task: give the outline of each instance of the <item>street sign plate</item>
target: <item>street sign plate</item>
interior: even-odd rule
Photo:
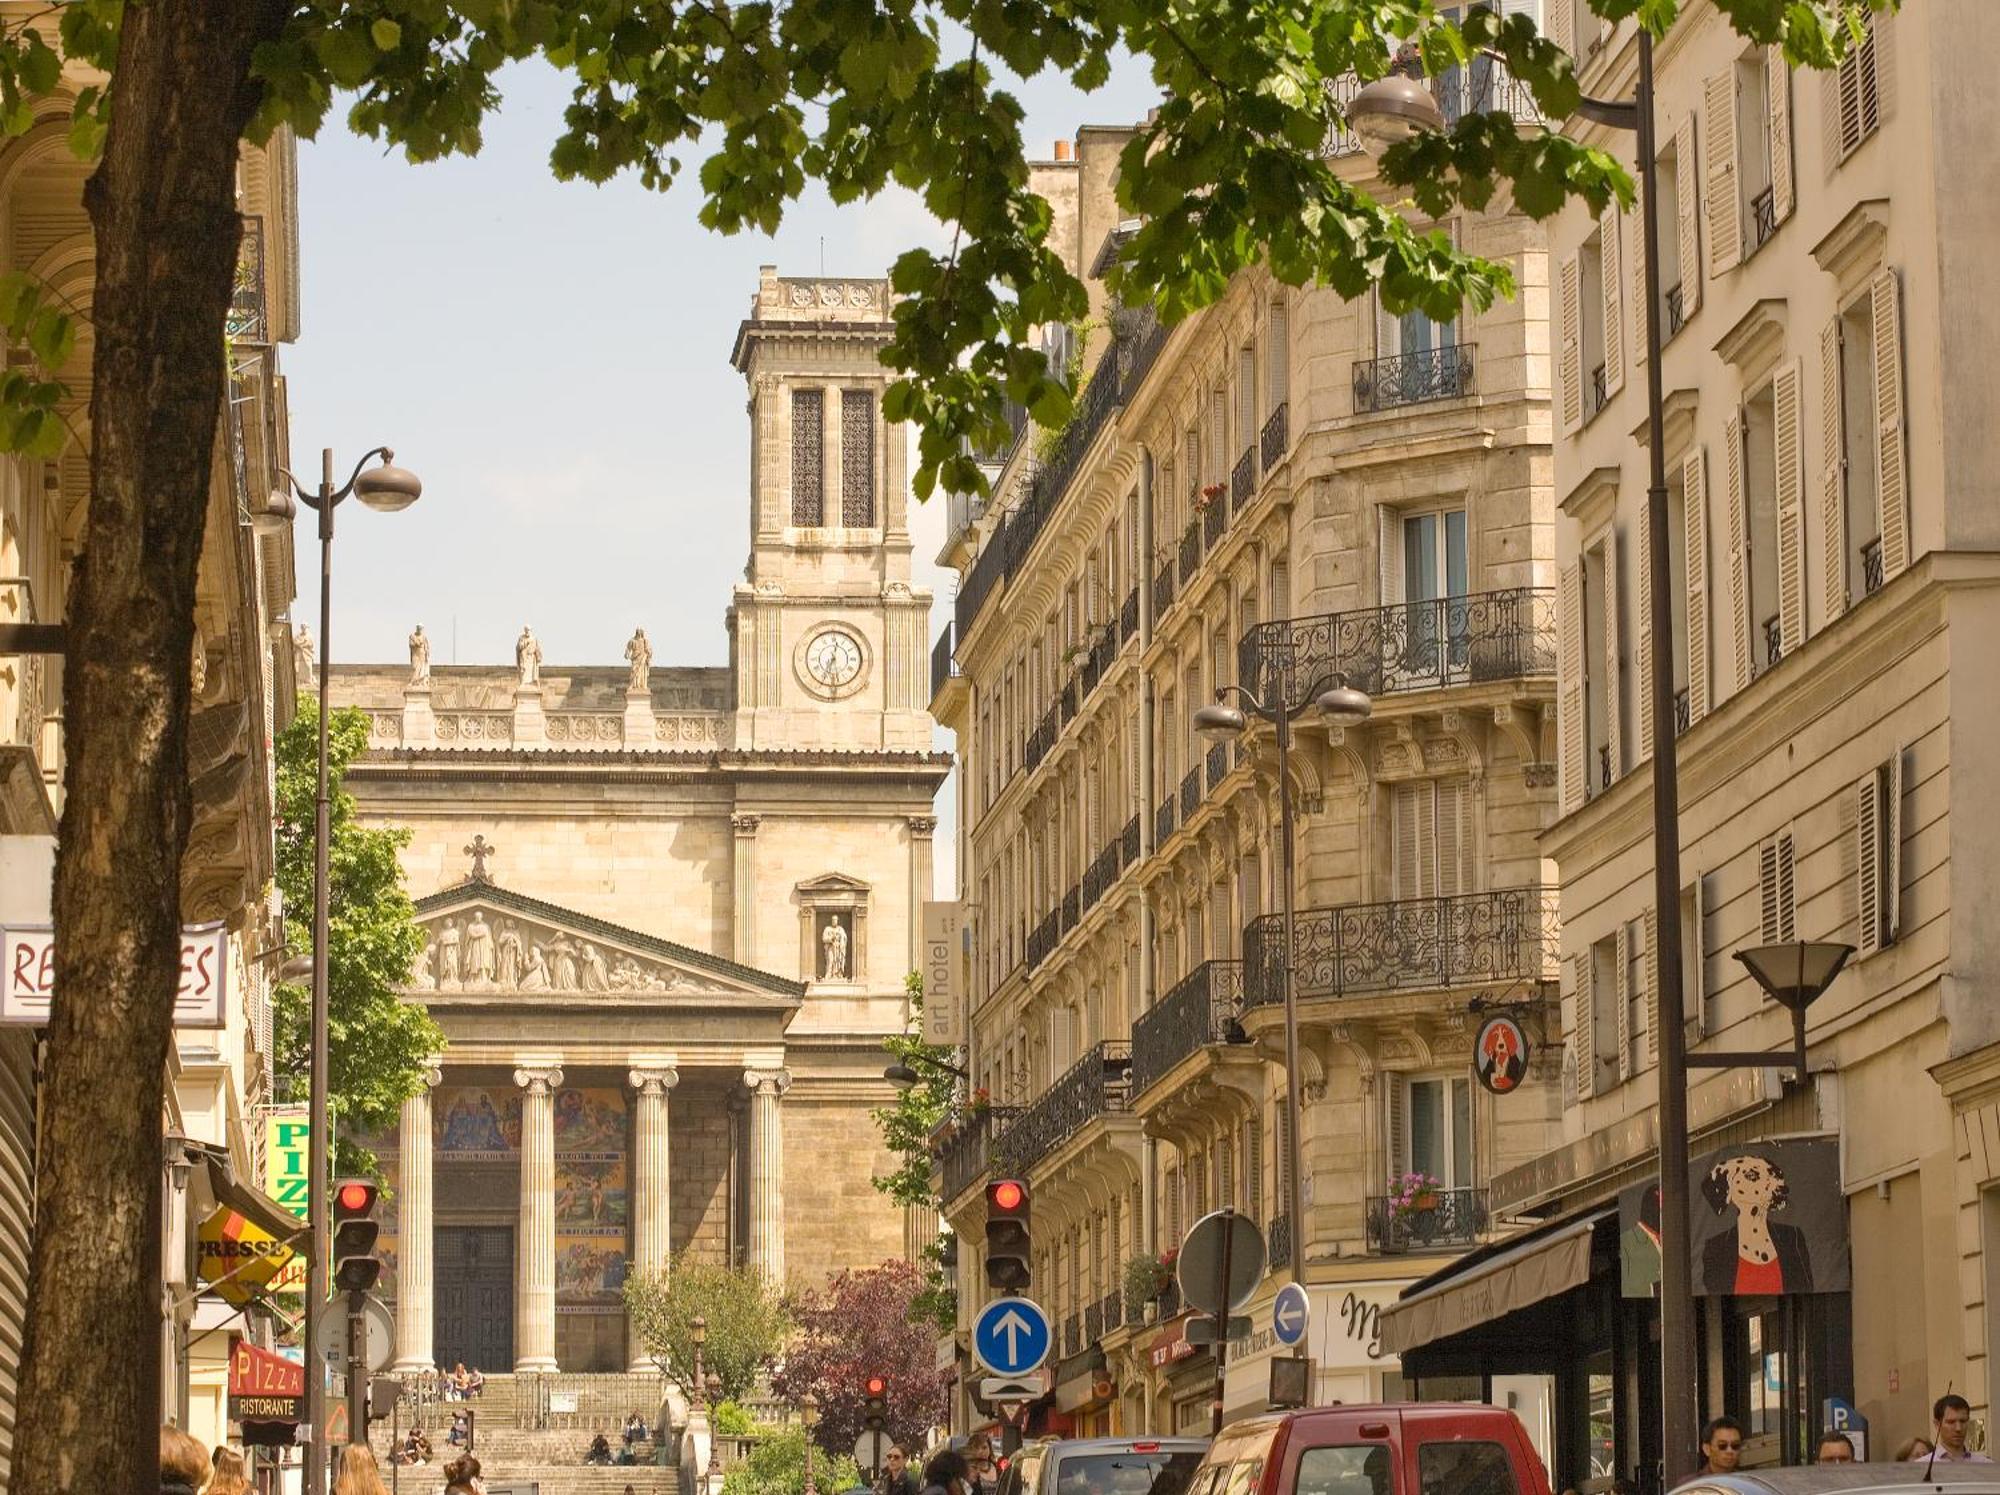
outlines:
[[[321,1307],[314,1319],[315,1343],[320,1348],[328,1368],[338,1374],[346,1374],[349,1356],[348,1315],[345,1294],[328,1300]],[[364,1298],[364,1320],[366,1327],[364,1354],[368,1370],[373,1374],[386,1370],[394,1354],[395,1328],[393,1314],[380,1299],[370,1295]]]
[[[1310,1317],[1310,1302],[1305,1290],[1298,1282],[1286,1285],[1278,1294],[1273,1304],[1272,1314],[1273,1332],[1279,1344],[1289,1347],[1298,1344],[1306,1334]]]
[[[1217,1326],[1215,1320],[1197,1318],[1188,1322],[1185,1329],[1185,1338],[1190,1345],[1214,1344],[1217,1338]],[[1228,1321],[1228,1340],[1233,1341],[1247,1339],[1251,1333],[1251,1320],[1246,1316],[1232,1316]]]
[[[973,1350],[980,1363],[998,1375],[1017,1377],[1039,1368],[1049,1354],[1052,1342],[1051,1324],[1044,1310],[1032,1300],[1010,1296],[991,1303],[979,1314],[973,1329]]]
[[[853,1448],[853,1454],[856,1464],[865,1472],[872,1474],[881,1470],[890,1442],[885,1432],[864,1430],[858,1437]]]
[[[1184,1303],[1209,1315],[1232,1311],[1249,1300],[1264,1275],[1266,1258],[1264,1237],[1255,1222],[1229,1208],[1208,1214],[1194,1224],[1185,1237],[1178,1257],[1178,1280]],[[1220,1289],[1226,1254],[1228,1275],[1226,1302]]]
[[[979,1394],[982,1399],[991,1402],[1022,1402],[1038,1400],[1044,1393],[1044,1386],[1038,1377],[986,1377],[979,1384]]]

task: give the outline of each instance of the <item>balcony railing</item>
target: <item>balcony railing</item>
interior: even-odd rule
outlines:
[[[1100,1328],[1097,1333],[1092,1335],[1092,1342],[1113,1331],[1119,1327],[1123,1318],[1122,1295],[1116,1292],[1104,1294],[1096,1306]]]
[[[1135,585],[1127,594],[1121,607],[1119,623],[1119,639],[1121,644],[1129,641],[1137,635],[1139,627],[1139,594],[1138,589]]]
[[[1121,834],[1122,869],[1129,869],[1138,862],[1141,852],[1141,826],[1139,817],[1136,813],[1128,819]]]
[[[1128,1110],[1131,1056],[1129,1041],[1105,1040],[1095,1045],[1034,1103],[1022,1110],[998,1141],[995,1158],[1017,1175],[1026,1173],[1099,1117]]]
[[[1242,966],[1240,962],[1211,960],[1203,963],[1178,982],[1159,1002],[1136,1018],[1132,1031],[1132,1087],[1135,1097],[1150,1088],[1188,1056],[1210,1045],[1226,1042],[1242,995]]]
[[[1083,1315],[1083,1332],[1082,1345],[1094,1344],[1102,1337],[1105,1327],[1103,1301],[1090,1303],[1085,1309]]]
[[[1240,514],[1248,505],[1255,492],[1256,466],[1256,456],[1254,448],[1246,447],[1233,466],[1231,477],[1231,497],[1232,513]]]
[[[1554,592],[1548,589],[1516,588],[1347,612],[1273,621],[1251,627],[1239,644],[1239,678],[1266,700],[1281,699],[1296,709],[1333,685],[1336,674],[1374,696],[1487,681],[1554,676],[1556,639]]]
[[[1613,770],[1610,745],[1607,743],[1598,745],[1599,779],[1599,791],[1609,791],[1613,782]]]
[[[1202,556],[1201,520],[1198,514],[1187,526],[1180,539],[1178,551],[1178,563],[1179,583],[1183,589],[1190,582],[1199,566]]]
[[[1029,933],[1026,946],[1026,965],[1032,971],[1052,952],[1060,938],[1060,910],[1052,909]]]
[[[1066,934],[1072,930],[1080,919],[1080,887],[1073,885],[1065,892],[1060,906],[1061,932]]]
[[[1177,804],[1174,793],[1170,791],[1157,805],[1155,815],[1155,843],[1156,848],[1167,840],[1173,834],[1177,824],[1176,813]]]
[[[1104,846],[1087,868],[1082,881],[1082,906],[1087,911],[1116,883],[1120,869],[1119,844],[1115,840]]]
[[[1781,615],[1774,614],[1763,622],[1763,634],[1765,650],[1765,668],[1773,667],[1783,659],[1783,644]]]
[[[1189,769],[1182,779],[1179,788],[1180,819],[1184,825],[1199,806],[1202,796],[1202,768],[1198,765]]]
[[[1170,557],[1155,574],[1153,582],[1153,611],[1156,619],[1164,614],[1171,606],[1175,596],[1176,562]]]
[[[1677,283],[1664,291],[1665,313],[1665,338],[1670,339],[1677,334],[1685,324],[1686,316],[1684,287],[1681,283]]]
[[[1028,739],[1023,750],[1023,772],[1031,772],[1039,767],[1053,747],[1060,730],[1056,707],[1052,704]]]
[[[1080,1350],[1082,1343],[1082,1319],[1080,1314],[1070,1313],[1062,1322],[1060,1355],[1067,1357],[1076,1355]]]
[[[1445,117],[1448,129],[1468,113],[1505,112],[1521,123],[1541,124],[1543,120],[1530,88],[1494,59],[1479,57],[1467,65],[1451,69],[1426,82]],[[1336,158],[1361,152],[1361,141],[1346,127],[1346,109],[1362,86],[1360,79],[1350,72],[1325,81],[1324,88],[1331,124],[1320,154]]]
[[[967,1117],[960,1129],[942,1148],[940,1154],[943,1196],[946,1201],[956,1198],[979,1184],[989,1171],[989,1150],[994,1140],[1016,1110],[1010,1107],[996,1107]]]
[[[934,645],[931,658],[931,689],[933,700],[941,692],[948,681],[961,673],[953,656],[953,637],[952,626],[948,621]]]
[[[1367,1233],[1369,1250],[1387,1255],[1451,1247],[1468,1247],[1476,1244],[1487,1223],[1486,1191],[1478,1188],[1437,1189],[1432,1208],[1395,1210],[1387,1196],[1370,1196],[1367,1201]]]
[[[1407,405],[1460,397],[1473,392],[1476,344],[1459,344],[1356,362],[1353,367],[1353,399],[1355,412],[1374,412]]]
[[[1284,456],[1288,448],[1288,402],[1280,402],[1270,414],[1262,429],[1260,441],[1262,470],[1267,474]]]
[[[1222,537],[1226,529],[1231,514],[1229,494],[1219,489],[1204,496],[1205,507],[1201,510],[1203,553],[1212,550]]]
[[[1601,363],[1594,366],[1590,375],[1590,399],[1589,414],[1593,415],[1604,408],[1609,398],[1607,365]]]
[[[1685,686],[1675,691],[1674,702],[1675,730],[1677,736],[1687,731],[1691,723],[1691,700],[1689,691]]]
[[[1216,742],[1208,748],[1205,761],[1206,791],[1213,794],[1232,767],[1231,745],[1226,742]]]
[[[1290,1261],[1292,1221],[1289,1214],[1277,1213],[1272,1216],[1265,1228],[1267,1262],[1276,1270],[1288,1270]]]
[[[1755,247],[1760,247],[1775,234],[1777,224],[1774,189],[1768,187],[1751,199],[1751,206]]]
[[[1293,968],[1300,998],[1336,997],[1540,979],[1553,970],[1557,929],[1555,889],[1532,886],[1486,892],[1297,911]],[[1245,1005],[1279,1002],[1283,997],[1283,932],[1281,915],[1266,915],[1251,922],[1244,931]]]
[[[1871,596],[1883,586],[1885,577],[1881,541],[1877,539],[1864,545],[1862,552],[1864,588],[1864,596]]]
[[[1077,676],[1071,675],[1063,684],[1058,693],[1056,702],[1053,709],[1058,712],[1058,732],[1074,718],[1078,708],[1079,696]]]
[[[225,320],[226,335],[231,342],[268,345],[271,341],[266,292],[264,223],[262,217],[252,216],[242,219],[242,233],[230,301]]]

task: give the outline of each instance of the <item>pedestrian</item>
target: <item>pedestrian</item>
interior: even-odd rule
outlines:
[[[583,1461],[587,1465],[609,1466],[613,1461],[607,1435],[600,1429],[594,1436]]]
[[[998,1476],[989,1435],[981,1430],[971,1434],[966,1441],[964,1456],[968,1469],[968,1478],[974,1495],[993,1495],[997,1487]]]
[[[628,1449],[637,1443],[645,1440],[648,1434],[647,1425],[639,1412],[635,1410],[629,1413],[622,1430],[622,1441]]]
[[[484,1495],[484,1488],[481,1479],[481,1466],[479,1460],[471,1454],[465,1454],[445,1466],[444,1475],[447,1481],[447,1495]]]
[[[1727,1415],[1713,1418],[1704,1429],[1701,1446],[1703,1461],[1699,1472],[1705,1474],[1724,1474],[1736,1472],[1740,1466],[1743,1443],[1742,1425]]]
[[[216,1447],[212,1455],[212,1474],[203,1495],[252,1495],[253,1488],[248,1478],[244,1457],[225,1445]]]
[[[332,1487],[332,1495],[387,1495],[373,1451],[367,1444],[351,1443],[344,1447],[338,1459]]]
[[[1930,1440],[1922,1436],[1916,1436],[1907,1440],[1900,1446],[1895,1455],[1895,1462],[1915,1462],[1929,1459],[1935,1446]]]
[[[884,1457],[885,1471],[879,1495],[921,1495],[915,1474],[908,1468],[908,1452],[901,1444],[891,1444]]]
[[[468,1415],[465,1411],[461,1410],[453,1413],[451,1424],[447,1434],[447,1444],[456,1447],[464,1447],[469,1441],[470,1425]]]
[[[1815,1462],[1821,1464],[1851,1463],[1855,1461],[1855,1452],[1851,1439],[1842,1431],[1827,1429],[1820,1435]]]
[[[160,1495],[197,1495],[210,1475],[210,1456],[197,1441],[181,1430],[170,1425],[163,1425],[160,1431]]]
[[[1948,1392],[1934,1403],[1933,1420],[1938,1436],[1933,1455],[1938,1462],[1993,1462],[1987,1455],[1972,1450],[1966,1445],[1971,1415],[1970,1404],[1964,1397]]]
[[[970,1495],[971,1481],[966,1456],[954,1450],[945,1447],[933,1455],[924,1469],[922,1495]]]

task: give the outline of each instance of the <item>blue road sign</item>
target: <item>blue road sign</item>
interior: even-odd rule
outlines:
[[[973,1351],[981,1363],[999,1376],[1022,1376],[1042,1366],[1052,1347],[1052,1329],[1045,1311],[1032,1300],[1008,1296],[990,1304],[978,1315],[973,1332]]]
[[[1296,1283],[1286,1284],[1273,1302],[1272,1317],[1274,1334],[1279,1343],[1286,1346],[1297,1345],[1305,1336],[1309,1323],[1310,1311],[1308,1295],[1303,1287]]]

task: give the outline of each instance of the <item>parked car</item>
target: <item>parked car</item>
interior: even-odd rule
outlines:
[[[1208,1447],[1206,1438],[1150,1438],[1044,1439],[1026,1443],[1008,1460],[999,1495],[1186,1495],[1189,1482]]]
[[[2000,1495],[2000,1464],[1911,1461],[1907,1463],[1851,1463],[1780,1467],[1726,1474],[1701,1474],[1676,1487],[1674,1495],[1939,1495]]]
[[[1444,1403],[1412,1403],[1339,1406],[1265,1415],[1233,1423],[1216,1438],[1189,1485],[1187,1495],[1549,1495],[1548,1475],[1515,1414],[1493,1406]]]

